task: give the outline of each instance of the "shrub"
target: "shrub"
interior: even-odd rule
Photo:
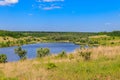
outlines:
[[[50,50],[47,48],[40,48],[38,49],[37,50],[37,57],[44,57],[50,54]]]
[[[111,44],[114,44],[114,42],[111,42]]]
[[[67,55],[65,51],[61,51],[63,52],[59,53],[57,57],[64,58],[62,57],[67,57]]]
[[[83,60],[90,60],[91,56],[91,52],[89,51],[81,51],[79,52],[80,56],[83,56],[81,57],[85,59]]]
[[[16,48],[15,49],[15,54],[17,54],[21,60],[27,59],[26,58],[27,51],[26,50],[22,50],[22,48],[20,47]]]
[[[56,67],[57,66],[53,63],[47,63],[46,68],[48,69],[52,69]]]
[[[4,54],[0,54],[0,63],[4,63],[7,62],[7,56]]]
[[[74,58],[73,54],[69,54],[69,56],[68,56],[70,60],[74,59]]]

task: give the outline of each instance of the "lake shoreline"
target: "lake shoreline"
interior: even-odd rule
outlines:
[[[73,52],[76,48],[80,48],[80,45],[76,45],[72,43],[60,42],[56,43],[58,42],[53,42],[55,43],[44,43],[30,44],[21,46],[23,49],[27,51],[27,58],[28,58],[32,59],[36,57],[36,50],[39,48],[49,48],[50,49],[50,53],[53,54],[57,54],[63,51],[65,51],[67,53]],[[14,49],[18,47],[16,46],[15,46],[13,47],[0,48],[0,53],[5,54],[8,56],[8,63],[10,61],[14,61],[15,60],[16,61],[17,60],[18,62],[19,58],[15,53]]]

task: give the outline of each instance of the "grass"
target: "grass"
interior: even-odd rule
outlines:
[[[33,60],[28,60],[15,62],[11,62],[3,64],[0,64],[0,80],[119,80],[120,78],[120,46],[115,46],[117,47],[101,47],[86,49],[82,49],[83,52],[90,51],[92,52],[91,57],[92,58],[88,61],[83,60],[81,56],[79,56],[79,51],[82,51],[80,50],[76,50],[74,53],[66,55],[68,56],[68,57],[62,57],[64,58],[55,57],[58,55],[54,55],[38,59],[39,58],[37,58]],[[69,57],[71,55],[72,55],[72,59],[70,58]]]
[[[4,47],[17,46],[26,44],[30,44],[40,42],[42,42],[41,38],[33,37],[27,36],[29,37],[25,37],[17,38],[9,37],[5,36],[7,37],[1,37],[0,35],[0,47]]]
[[[103,62],[98,60],[98,61],[82,62],[77,62],[63,63],[56,64],[61,67],[58,67],[58,69],[56,69],[55,68],[54,73],[51,73],[54,71],[49,72],[52,74],[49,75],[51,79],[52,80],[69,80],[67,79],[72,80],[97,80],[95,79],[102,80],[115,80],[120,79],[119,75],[120,75],[119,71],[120,72],[119,66],[120,67],[118,64],[119,60],[113,61],[108,61],[110,60],[106,61],[106,60],[104,61],[103,59]],[[57,76],[54,76],[55,75]]]
[[[92,42],[93,46],[95,43],[94,42],[97,42],[98,45],[107,46],[119,46],[120,44],[120,37],[116,36],[112,37],[114,36],[101,35],[96,35],[98,36],[91,36],[90,35],[89,40],[93,42],[93,44]]]

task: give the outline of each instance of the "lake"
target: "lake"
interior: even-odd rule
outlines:
[[[27,58],[31,59],[36,57],[36,50],[39,48],[49,48],[50,49],[50,53],[53,54],[57,54],[63,51],[63,50],[67,52],[67,53],[72,52],[77,48],[81,48],[80,47],[79,45],[76,45],[72,43],[36,43],[38,44],[33,44],[23,45],[22,48],[27,51]],[[6,48],[0,48],[0,54],[6,54],[8,59],[6,60],[9,62],[18,61],[19,59],[19,57],[14,53],[14,49],[17,47],[8,47]]]

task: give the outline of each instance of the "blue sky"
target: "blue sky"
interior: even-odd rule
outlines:
[[[92,32],[107,31],[120,30],[120,0],[0,0],[0,29],[4,30],[21,31],[62,31],[83,32]]]

